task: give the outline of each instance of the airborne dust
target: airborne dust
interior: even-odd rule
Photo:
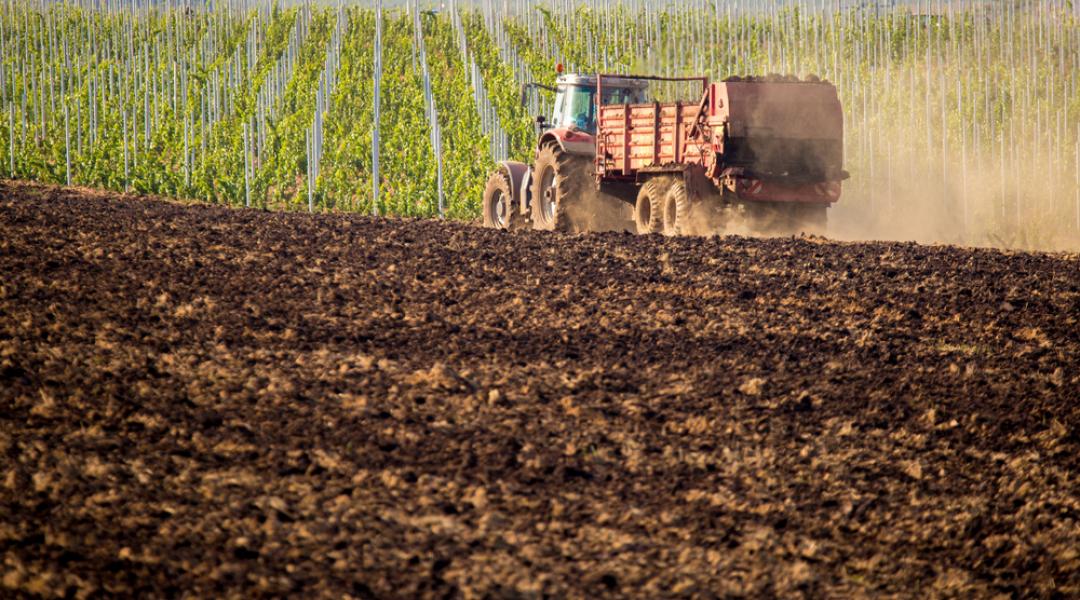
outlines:
[[[1047,176],[1048,166],[1028,163],[1020,169],[1007,164],[1003,173],[998,163],[993,165],[951,152],[945,162],[930,163],[915,145],[899,136],[891,148],[874,150],[868,159],[870,166],[853,169],[840,201],[829,210],[828,237],[844,240],[890,240],[1043,251],[1080,251],[1080,190],[1069,176]],[[849,156],[860,151],[849,147]]]

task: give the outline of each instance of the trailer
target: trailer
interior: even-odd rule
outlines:
[[[525,227],[571,231],[629,229],[639,233],[708,234],[744,229],[757,233],[824,232],[828,207],[839,200],[843,181],[849,176],[843,169],[843,115],[835,86],[813,77],[801,81],[793,77],[733,78],[711,84],[705,77],[685,78],[612,75],[558,77],[554,114],[537,118],[541,130],[533,166],[505,161],[489,180],[484,199],[485,225],[504,228]],[[649,85],[654,84],[700,84],[700,96],[662,103],[649,98]]]

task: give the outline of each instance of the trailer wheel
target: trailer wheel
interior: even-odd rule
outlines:
[[[691,235],[693,227],[692,206],[688,190],[684,181],[676,180],[671,186],[665,198],[664,223],[666,235]]]
[[[648,180],[639,191],[635,207],[635,221],[637,233],[641,234],[656,233],[663,233],[665,228],[664,217],[664,206],[666,187],[660,178],[654,178]]]
[[[541,230],[552,230],[566,232],[575,232],[577,228],[571,216],[582,195],[588,188],[591,163],[588,159],[564,153],[557,145],[547,145],[541,149],[536,160],[533,173],[532,210],[533,228]]]
[[[510,180],[505,171],[500,167],[490,177],[486,185],[483,196],[483,225],[486,227],[505,230],[518,229],[525,225],[525,219],[512,192]]]

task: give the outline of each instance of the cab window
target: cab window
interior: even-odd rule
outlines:
[[[582,86],[566,86],[558,96],[555,108],[556,127],[568,127],[575,126],[579,129],[591,133],[595,133],[595,88]]]
[[[605,88],[603,104],[640,104],[645,102],[645,94],[643,89],[623,88]]]
[[[596,91],[595,87],[587,86],[565,86],[557,96],[554,111],[554,126],[559,127],[574,127],[594,135],[596,130],[595,97]],[[644,90],[627,88],[605,88],[603,104],[635,104],[644,102]]]

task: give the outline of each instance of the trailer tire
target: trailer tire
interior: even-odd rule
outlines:
[[[572,155],[565,152],[554,143],[543,146],[538,154],[533,171],[532,208],[533,229],[573,232],[579,229],[572,216],[589,184],[591,165],[589,158]]]
[[[503,168],[498,168],[488,179],[483,196],[483,223],[484,227],[506,230],[514,230],[523,228],[526,224],[525,216],[521,214],[520,208],[511,188],[510,178]]]
[[[648,180],[639,191],[635,207],[635,223],[638,234],[663,233],[665,229],[664,216],[664,205],[666,197],[666,187],[659,177]]]
[[[666,196],[665,203],[665,235],[691,235],[693,228],[692,203],[685,181],[678,180],[672,184]]]

